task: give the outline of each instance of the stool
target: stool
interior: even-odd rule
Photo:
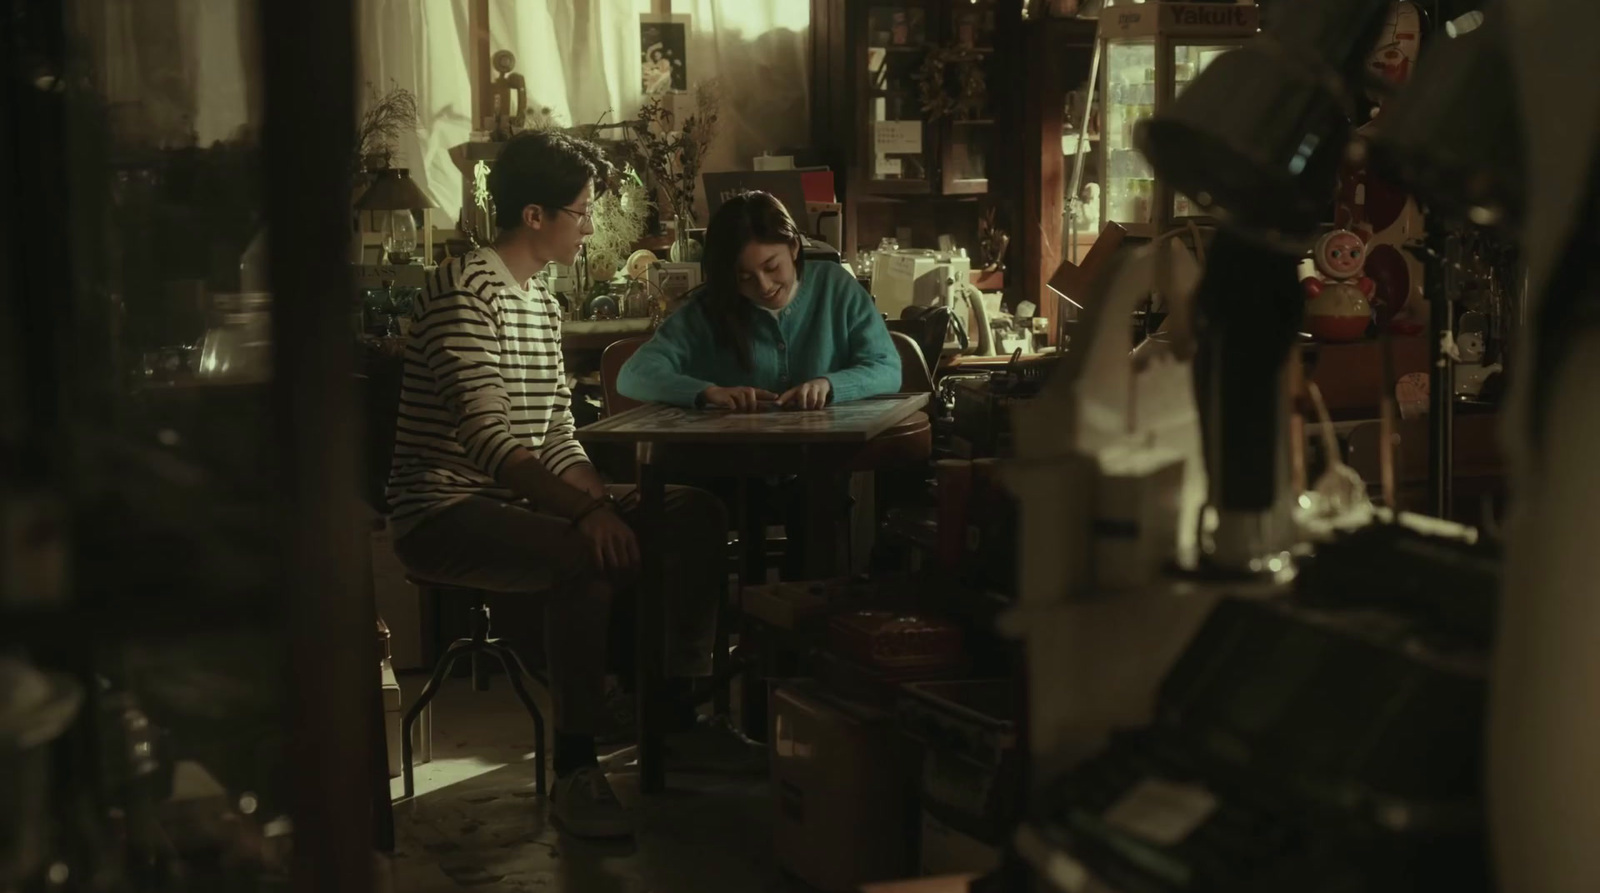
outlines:
[[[414,703],[403,716],[401,737],[404,796],[409,799],[414,796],[412,741],[412,728],[415,721],[426,709],[456,661],[464,655],[470,657],[474,691],[487,691],[489,687],[489,667],[484,658],[493,657],[504,669],[516,694],[534,721],[535,731],[536,794],[542,796],[546,794],[545,733],[544,717],[523,682],[523,675],[538,680],[527,668],[515,651],[490,636],[490,612],[485,591],[416,579],[407,577],[415,585],[441,592],[456,592],[470,595],[473,602],[470,612],[470,635],[452,642],[440,657],[430,678]],[[431,721],[426,732],[431,738]]]

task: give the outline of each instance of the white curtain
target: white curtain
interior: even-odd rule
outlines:
[[[451,147],[467,143],[472,127],[470,53],[467,7],[465,0],[359,0],[357,28],[361,86],[360,105],[363,111],[373,92],[381,94],[396,86],[411,90],[416,96],[419,118],[419,130],[402,138],[395,164],[411,169],[411,176],[436,204],[435,220],[438,225],[454,225],[462,202],[462,173],[450,155]]]
[[[163,146],[181,145],[195,139],[201,146],[241,136],[242,129],[260,126],[259,81],[254,0],[85,0],[73,6],[77,34],[99,73],[106,100],[112,105],[112,123],[118,139]]]
[[[721,79],[720,132],[706,162],[705,170],[745,169],[763,151],[809,143],[808,48],[809,0],[674,0],[672,14],[689,16],[688,71],[690,85],[713,78]],[[400,147],[400,161],[437,203],[439,222],[456,219],[462,200],[462,176],[449,150],[467,142],[472,129],[467,0],[361,0],[358,29],[363,79],[381,92],[393,83],[416,93],[421,121],[418,135]],[[625,120],[636,112],[640,101],[639,15],[651,12],[651,0],[490,0],[491,51],[511,49],[528,86],[530,104],[547,106],[566,124]]]
[[[723,98],[719,117],[720,135],[708,155],[705,170],[746,170],[752,168],[752,159],[764,151],[810,145],[810,122],[808,48],[810,15],[809,0],[674,0],[673,12],[691,16],[688,52],[691,79],[720,77]],[[707,218],[703,188],[696,201],[702,224]],[[639,65],[635,51],[634,71]]]

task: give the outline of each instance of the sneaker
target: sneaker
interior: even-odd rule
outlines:
[[[666,736],[664,742],[664,760],[668,769],[683,772],[728,775],[765,775],[768,767],[766,746],[746,737],[725,717],[704,718],[688,730]]]
[[[632,817],[617,797],[605,775],[598,767],[584,767],[564,777],[557,777],[552,790],[552,818],[561,830],[575,837],[591,839],[608,839],[630,837],[634,830]]]

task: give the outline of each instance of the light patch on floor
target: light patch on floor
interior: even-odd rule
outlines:
[[[567,839],[549,825],[547,803],[534,792],[533,724],[502,678],[496,678],[491,692],[474,692],[465,678],[449,681],[435,700],[433,762],[416,766],[416,798],[395,804],[397,851],[388,868],[395,893],[495,893],[517,891],[588,893],[704,893],[708,891],[800,893],[811,888],[780,873],[772,863],[770,792],[764,779],[736,779],[669,773],[666,793],[640,798],[632,766],[618,759],[610,776],[620,798],[637,811],[640,832],[635,843],[597,844]],[[409,704],[425,678],[412,674],[399,680]],[[402,791],[400,779],[392,781],[397,801]]]

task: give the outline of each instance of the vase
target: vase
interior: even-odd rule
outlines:
[[[691,263],[700,261],[703,251],[703,246],[699,241],[690,237],[689,233],[693,226],[693,219],[691,215],[685,214],[678,214],[675,219],[675,237],[669,252],[670,261],[681,263]]]

